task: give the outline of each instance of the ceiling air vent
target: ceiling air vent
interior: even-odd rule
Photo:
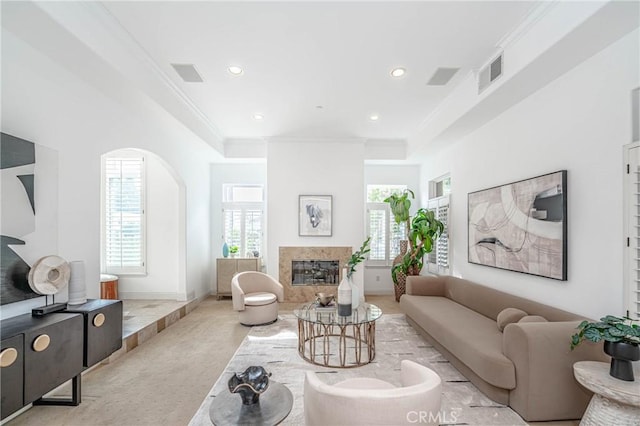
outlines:
[[[498,57],[493,60],[479,72],[478,87],[478,93],[480,93],[484,90],[495,81],[502,75],[503,67],[503,54],[501,53]]]
[[[195,68],[193,64],[171,64],[171,65],[179,75],[185,82],[203,82],[203,80]]]
[[[457,72],[461,68],[449,68],[439,67],[434,73],[430,79],[427,83],[428,86],[442,86],[446,85]]]

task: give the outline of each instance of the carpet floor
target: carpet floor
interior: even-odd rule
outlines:
[[[211,393],[212,386],[225,371],[227,365],[251,329],[238,324],[237,313],[233,311],[230,299],[220,300],[210,297],[201,302],[195,310],[138,347],[112,362],[98,367],[83,375],[82,386],[82,403],[76,407],[35,406],[4,424],[8,425],[87,426],[118,425],[116,426],[187,425]],[[398,305],[391,296],[367,296],[367,300],[382,308],[385,313],[400,313]],[[279,310],[285,315],[291,312],[298,304],[282,303]],[[547,426],[576,426],[579,422],[551,422],[539,424]],[[56,396],[70,396],[70,386],[65,386],[55,391]],[[382,356],[379,348],[377,356]],[[281,373],[275,372],[276,377]]]
[[[217,395],[228,392],[227,381],[236,372],[240,372],[253,365],[262,366],[272,374],[271,379],[288,387],[294,396],[293,408],[281,425],[304,425],[303,388],[305,371],[317,371],[323,380],[331,384],[353,377],[373,377],[400,386],[400,360],[409,359],[428,366],[438,373],[443,381],[443,397],[440,424],[455,425],[527,425],[522,419],[508,407],[490,400],[480,392],[410,326],[406,321],[403,314],[384,315],[376,322],[376,355],[374,361],[364,366],[353,368],[330,368],[314,365],[302,359],[297,352],[297,320],[292,314],[283,314],[275,324],[253,328],[244,340],[192,420],[189,426],[208,426],[212,424],[208,416],[211,403]],[[239,395],[236,403],[242,404]]]
[[[102,365],[82,376],[82,403],[76,407],[35,406],[9,422],[8,425],[58,425],[83,426],[120,425],[125,426],[186,425],[197,410],[202,400],[221,373],[250,329],[239,324],[237,318],[237,312],[232,311],[231,300],[220,300],[210,297],[201,302],[194,311],[135,349],[107,365]],[[56,397],[70,395],[70,386],[66,385],[55,392]]]

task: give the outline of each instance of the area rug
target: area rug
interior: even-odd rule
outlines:
[[[364,366],[352,368],[329,368],[314,365],[302,359],[297,350],[297,320],[292,314],[280,315],[277,322],[270,325],[253,327],[189,423],[190,426],[213,425],[208,415],[212,400],[222,392],[228,392],[227,382],[234,373],[243,371],[250,366],[262,366],[272,373],[271,379],[288,387],[294,396],[293,409],[281,424],[299,426],[304,425],[303,386],[305,371],[316,371],[326,383],[332,384],[352,377],[374,377],[400,386],[400,360],[409,359],[430,367],[439,374],[443,382],[443,394],[440,425],[526,425],[522,418],[507,406],[495,402],[486,397],[441,355],[433,346],[428,343],[407,323],[403,314],[384,315],[376,322],[376,353],[374,361]]]

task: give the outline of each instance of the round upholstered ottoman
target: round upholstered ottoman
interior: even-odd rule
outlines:
[[[266,292],[257,292],[255,293],[249,293],[244,296],[244,301],[245,309],[239,312],[239,317],[240,323],[247,326],[268,324],[277,321],[278,309],[277,298],[275,294]]]

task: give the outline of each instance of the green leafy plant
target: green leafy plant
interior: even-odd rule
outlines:
[[[353,253],[346,265],[347,267],[347,277],[351,277],[356,270],[357,265],[362,262],[366,259],[366,256],[370,251],[369,243],[370,244],[371,237],[369,236],[363,243],[359,250]]]
[[[444,224],[435,218],[435,212],[422,208],[420,208],[410,221],[410,225],[408,231],[409,249],[400,262],[393,267],[391,272],[393,281],[397,283],[397,277],[399,272],[409,275],[418,275],[422,269],[424,264],[424,255],[431,252],[435,241],[444,231]]]
[[[229,251],[231,254],[235,254],[239,251],[239,247],[237,245],[233,245],[229,247]]]
[[[640,343],[640,326],[633,322],[638,322],[628,317],[622,318],[610,315],[606,315],[597,322],[584,321],[577,326],[579,332],[571,336],[571,348],[572,350],[584,340],[588,340],[596,343],[601,341],[618,342],[622,342],[636,345]]]
[[[393,194],[383,200],[390,204],[390,208],[395,220],[398,224],[405,222],[407,225],[407,229],[409,228],[411,200],[409,199],[409,195],[411,195],[411,199],[415,199],[415,195],[412,190],[406,189],[401,193],[397,194]]]

